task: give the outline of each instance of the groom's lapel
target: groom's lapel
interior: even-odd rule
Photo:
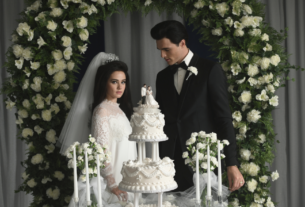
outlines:
[[[182,88],[179,99],[179,104],[178,111],[179,109],[178,116],[179,118],[181,111],[182,108],[187,95],[188,89],[189,91],[190,86],[192,83],[195,76],[194,74],[190,74],[190,70],[189,72],[188,70],[185,76]],[[199,58],[195,53],[193,57],[190,62],[188,66],[188,67],[192,66],[196,67],[197,62]],[[189,75],[191,76],[189,78]],[[185,79],[187,79],[188,77],[188,80]]]

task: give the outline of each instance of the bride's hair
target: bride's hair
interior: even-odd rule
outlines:
[[[120,61],[113,61],[99,67],[96,74],[94,87],[93,96],[94,100],[92,106],[92,113],[96,106],[97,106],[103,101],[106,99],[107,89],[107,83],[112,73],[116,71],[121,71],[125,73],[126,79],[126,85],[125,90],[121,98],[120,97],[117,101],[120,105],[120,107],[129,119],[130,119],[132,112],[132,105],[130,89],[130,82],[128,72],[128,68],[126,64],[124,62]]]

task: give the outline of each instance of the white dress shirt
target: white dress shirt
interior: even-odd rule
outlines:
[[[179,95],[182,89],[183,84],[185,76],[187,71],[182,68],[178,68],[177,72],[174,75],[174,84],[178,93]],[[187,55],[182,62],[184,61],[187,66],[188,66],[193,56],[193,53],[190,49]]]
[[[141,94],[142,98],[144,96],[146,96],[146,89],[147,88],[143,87],[141,89]]]

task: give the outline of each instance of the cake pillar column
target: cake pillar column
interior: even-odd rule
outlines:
[[[138,162],[141,163],[142,163],[142,142],[138,142]]]
[[[135,193],[134,196],[134,207],[139,207],[139,193]]]
[[[163,192],[159,192],[161,193],[158,193],[158,207],[162,207],[162,196]]]
[[[142,155],[143,158],[141,159],[145,160],[146,158],[146,151],[145,142],[142,142],[142,151],[143,157]]]
[[[159,161],[160,160],[159,153],[159,142],[156,142],[156,161]]]
[[[156,161],[156,150],[157,152],[156,147],[156,142],[152,142],[152,160],[155,161]]]

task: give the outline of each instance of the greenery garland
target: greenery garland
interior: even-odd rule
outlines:
[[[13,45],[8,49],[5,67],[12,77],[3,84],[2,93],[7,94],[6,103],[8,108],[17,107],[16,120],[19,131],[18,137],[29,145],[28,159],[21,163],[26,169],[22,176],[24,181],[17,192],[24,191],[33,195],[34,199],[31,206],[67,206],[73,192],[73,178],[72,171],[68,169],[65,157],[59,154],[59,150],[55,144],[70,108],[73,98],[72,85],[75,81],[74,73],[78,71],[78,67],[81,63],[83,54],[87,48],[89,34],[93,34],[100,21],[117,12],[119,7],[126,11],[142,11],[146,14],[153,9],[158,11],[177,12],[187,18],[189,23],[194,25],[202,36],[201,40],[207,43],[216,51],[228,78],[230,101],[241,165],[241,169],[246,182],[245,186],[230,196],[231,206],[263,206],[271,207],[275,205],[270,198],[270,191],[271,181],[276,180],[279,176],[277,172],[271,172],[265,164],[272,164],[275,136],[272,126],[272,118],[271,113],[278,104],[278,98],[274,93],[281,85],[288,73],[290,68],[300,69],[287,63],[287,55],[280,44],[286,38],[285,34],[276,31],[263,21],[264,13],[264,5],[256,0],[216,0],[212,1],[204,0],[186,0],[182,1],[168,0],[63,0],[28,0],[28,7],[21,15],[18,27],[12,36]]]

